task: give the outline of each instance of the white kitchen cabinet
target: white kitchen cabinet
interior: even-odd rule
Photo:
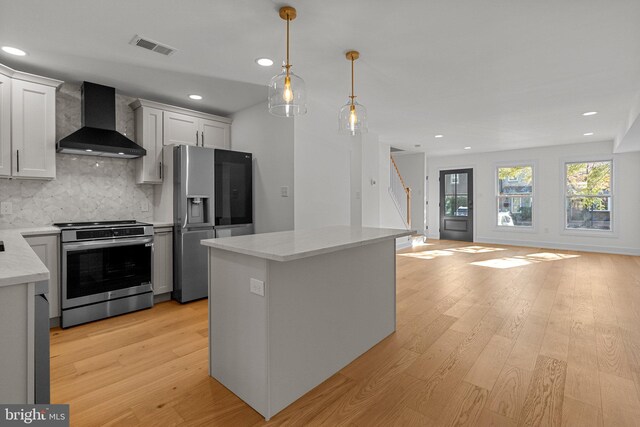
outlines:
[[[214,148],[229,149],[230,147],[230,124],[218,121],[205,119],[200,119],[200,135],[201,141],[200,145],[204,147]]]
[[[204,147],[228,149],[230,144],[230,122],[217,120],[169,111],[165,111],[163,127],[164,133],[164,145],[194,145]]]
[[[56,171],[55,157],[56,153],[55,128],[56,128],[55,103],[56,90],[64,82],[17,71],[0,64],[0,177],[32,178],[41,179],[54,179]]]
[[[56,88],[36,83],[14,79],[12,82],[11,99],[12,154],[13,158],[12,167],[12,176],[17,177],[55,179],[56,168],[55,157],[56,153],[55,144],[55,100]]]
[[[163,141],[163,110],[142,105],[135,110],[136,134],[136,142],[140,145],[147,151],[146,155],[136,159],[136,182],[139,184],[155,184],[162,183],[164,168],[162,155]]]
[[[11,176],[11,102],[11,79],[3,74],[0,74],[0,176]]]
[[[135,111],[136,127],[136,142],[147,150],[147,155],[137,159],[136,168],[136,183],[141,184],[161,184],[167,180],[171,181],[170,159],[166,157],[168,153],[163,151],[163,146],[190,145],[213,148],[230,149],[231,119],[142,99],[137,99],[129,105]]]
[[[155,295],[167,293],[173,291],[173,232],[172,228],[157,228],[154,233],[154,251],[153,260],[154,262],[152,282]]]
[[[60,317],[60,302],[59,259],[59,251],[58,234],[55,235],[31,236],[24,237],[25,239],[49,271],[50,275],[49,284],[49,292],[47,296],[49,303],[49,318]]]
[[[199,118],[188,115],[169,111],[164,111],[163,117],[164,145],[199,145]]]

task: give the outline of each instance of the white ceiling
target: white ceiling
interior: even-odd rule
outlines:
[[[640,0],[477,1],[373,0],[295,0],[288,3],[298,8],[298,17],[292,24],[292,69],[306,80],[312,102],[335,106],[336,114],[349,92],[349,65],[343,55],[347,49],[359,49],[362,58],[356,62],[356,90],[360,102],[368,107],[371,131],[395,146],[414,150],[415,143],[432,155],[462,153],[465,145],[478,152],[613,139],[622,128],[640,85]],[[266,99],[266,83],[279,69],[258,67],[253,60],[266,55],[279,63],[284,55],[284,22],[276,15],[280,2],[261,0],[110,0],[20,1],[0,0],[0,44],[24,48],[30,55],[21,59],[0,53],[0,63],[73,81],[87,80],[112,85],[129,94],[219,113],[231,113]],[[127,44],[136,33],[177,48],[176,54],[166,57]],[[185,98],[188,93],[200,93],[206,98],[198,103]],[[583,117],[581,112],[597,110],[597,116]],[[445,138],[433,139],[434,134],[444,134]]]

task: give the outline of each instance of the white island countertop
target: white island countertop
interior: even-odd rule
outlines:
[[[4,251],[0,251],[0,287],[40,281],[49,279],[49,272],[38,256],[29,245],[22,235],[27,234],[27,235],[36,234],[43,234],[54,231],[47,227],[43,227],[35,229],[28,229],[0,230],[0,240],[4,246]]]
[[[201,240],[202,245],[214,248],[281,262],[295,260],[378,242],[385,240],[398,238],[411,235],[413,231],[401,229],[396,229],[344,226],[330,226],[319,228],[249,235]]]

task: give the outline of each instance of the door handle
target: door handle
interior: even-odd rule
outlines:
[[[16,157],[17,155],[17,171],[19,174],[20,170],[19,155],[19,150],[15,150],[17,151]]]

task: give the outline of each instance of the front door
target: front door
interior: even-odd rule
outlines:
[[[458,169],[456,170],[448,170],[440,172],[440,239],[448,240],[473,241],[473,169]]]

